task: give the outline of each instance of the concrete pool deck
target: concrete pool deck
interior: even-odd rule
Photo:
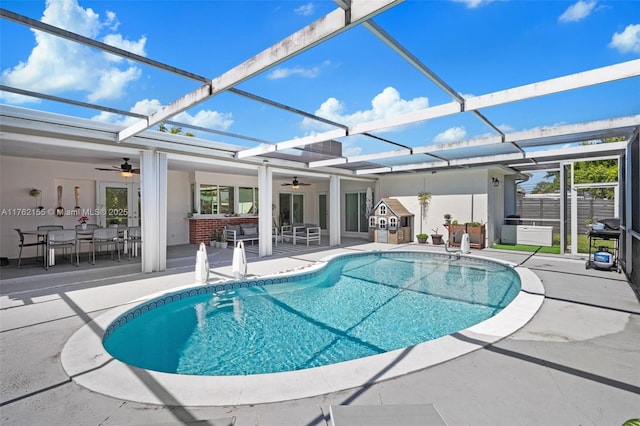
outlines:
[[[339,405],[386,406],[402,412],[402,406],[433,405],[446,424],[619,424],[640,414],[640,303],[623,275],[584,268],[584,260],[489,250],[472,250],[472,254],[522,264],[540,277],[546,290],[546,297],[538,313],[523,327],[508,337],[476,351],[422,370],[378,383],[308,398],[256,405],[181,406],[169,389],[141,370],[135,377],[164,405],[137,403],[102,395],[80,386],[71,378],[65,373],[60,358],[62,349],[72,335],[99,316],[131,300],[193,282],[193,271],[187,266],[177,266],[163,274],[116,273],[112,268],[85,272],[81,277],[56,276],[3,280],[0,310],[2,337],[0,348],[1,418],[5,425],[168,424],[214,424],[259,425],[331,425],[330,407]],[[390,246],[382,244],[365,243],[346,247],[250,261],[249,273],[262,275],[301,268],[331,254],[374,249],[438,249],[429,245]],[[212,271],[222,277],[230,275],[231,254],[229,250],[212,261]],[[268,395],[271,389],[253,389]],[[222,394],[227,390],[221,388],[210,391]]]

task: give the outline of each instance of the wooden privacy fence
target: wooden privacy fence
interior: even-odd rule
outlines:
[[[525,224],[529,224],[535,219],[545,219],[556,220],[552,222],[537,223],[540,225],[548,225],[553,226],[553,232],[557,234],[560,230],[560,198],[528,198],[524,197],[518,200],[517,207],[517,213]],[[614,205],[615,201],[610,199],[578,199],[578,233],[588,233],[589,229],[587,223],[587,219],[594,218],[599,219],[610,218],[614,217]],[[571,210],[571,200],[568,200],[567,208],[569,213]],[[568,226],[570,226],[570,220],[568,220]]]

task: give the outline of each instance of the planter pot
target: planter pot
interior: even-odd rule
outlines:
[[[469,234],[470,244],[472,248],[481,249],[485,247],[485,224],[480,226],[467,226],[467,233]]]
[[[417,238],[419,244],[426,244],[428,239],[429,238]]]
[[[210,241],[210,245],[211,247],[215,247],[217,246],[217,242],[215,241]]]
[[[82,230],[86,230],[87,228],[87,224],[85,223],[81,223],[81,228]]]
[[[462,240],[462,235],[465,229],[465,224],[451,224],[446,226],[448,232],[449,244],[452,246],[460,246],[461,238]],[[455,233],[455,239],[452,237]]]
[[[444,243],[441,234],[432,234],[431,236],[433,245],[443,245]]]

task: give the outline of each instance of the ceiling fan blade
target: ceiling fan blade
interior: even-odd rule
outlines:
[[[298,182],[298,185],[301,186],[308,186],[312,185],[310,183],[306,183]]]
[[[135,174],[140,174],[140,170],[139,168],[137,169],[132,169],[131,172]]]
[[[293,184],[289,183],[282,183],[281,186],[290,186]]]
[[[108,171],[117,172],[121,171],[119,169],[107,168],[97,168],[96,166],[95,170],[104,171]]]

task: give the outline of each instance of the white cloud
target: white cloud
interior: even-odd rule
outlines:
[[[175,121],[196,126],[219,130],[226,130],[230,128],[233,123],[232,113],[222,113],[210,110],[200,110],[194,115],[187,112],[183,112],[171,118],[171,121]],[[164,105],[157,99],[145,99],[137,102],[129,111],[144,115],[150,115],[160,110]],[[94,120],[119,124],[128,126],[140,120],[134,117],[122,117],[112,113],[103,112],[98,115],[93,117]]]
[[[3,70],[0,80],[3,84],[49,94],[57,94],[74,91],[84,93],[88,101],[95,102],[100,100],[117,98],[122,95],[126,86],[140,77],[141,70],[123,60],[88,47],[38,31],[33,31],[36,45],[25,62],[20,62],[12,68]],[[119,47],[144,55],[146,38],[142,37],[136,41],[127,40],[122,35],[109,32],[116,29],[119,23],[114,12],[107,12],[104,20],[90,8],[85,9],[79,6],[76,0],[49,0],[41,21]],[[12,100],[19,99],[13,96]]]
[[[439,134],[434,138],[434,142],[439,143],[445,143],[458,141],[464,139],[467,133],[464,127],[457,126],[448,129],[443,132]]]
[[[331,65],[331,60],[324,60],[320,65],[316,65],[311,67],[303,67],[299,66],[293,67],[279,67],[270,72],[267,76],[268,79],[273,80],[281,79],[290,77],[295,75],[307,78],[315,78],[320,75],[322,69]]]
[[[283,67],[277,68],[268,74],[266,78],[273,80],[281,79],[289,77],[293,75],[297,75],[308,78],[314,78],[318,76],[320,72],[320,68],[316,66],[311,68],[295,67],[291,68]]]
[[[595,0],[583,1],[585,0],[579,0],[578,2],[568,7],[565,11],[559,18],[559,22],[576,22],[581,20],[587,17],[594,9],[596,5],[597,1]]]
[[[230,113],[222,113],[210,110],[200,110],[194,115],[192,115],[187,112],[183,112],[175,116],[172,120],[191,125],[219,130],[228,130],[233,123],[232,114]]]
[[[419,97],[409,100],[405,100],[401,98],[399,93],[394,87],[387,87],[380,93],[375,96],[371,102],[371,108],[350,113],[345,112],[346,108],[344,104],[337,99],[332,97],[323,102],[319,109],[315,111],[315,115],[350,126],[357,124],[380,119],[388,118],[397,115],[426,108],[430,105],[427,97]],[[320,126],[318,122],[310,119],[305,118],[302,123],[305,127],[310,128],[326,130],[326,127]]]
[[[466,4],[467,8],[476,8],[499,0],[453,0],[453,1]]]
[[[633,25],[628,25],[622,33],[614,33],[610,42],[609,47],[617,49],[620,53],[640,53],[640,24]]]
[[[302,16],[310,16],[314,13],[315,9],[315,7],[312,2],[305,4],[295,9],[294,10],[295,13]]]

